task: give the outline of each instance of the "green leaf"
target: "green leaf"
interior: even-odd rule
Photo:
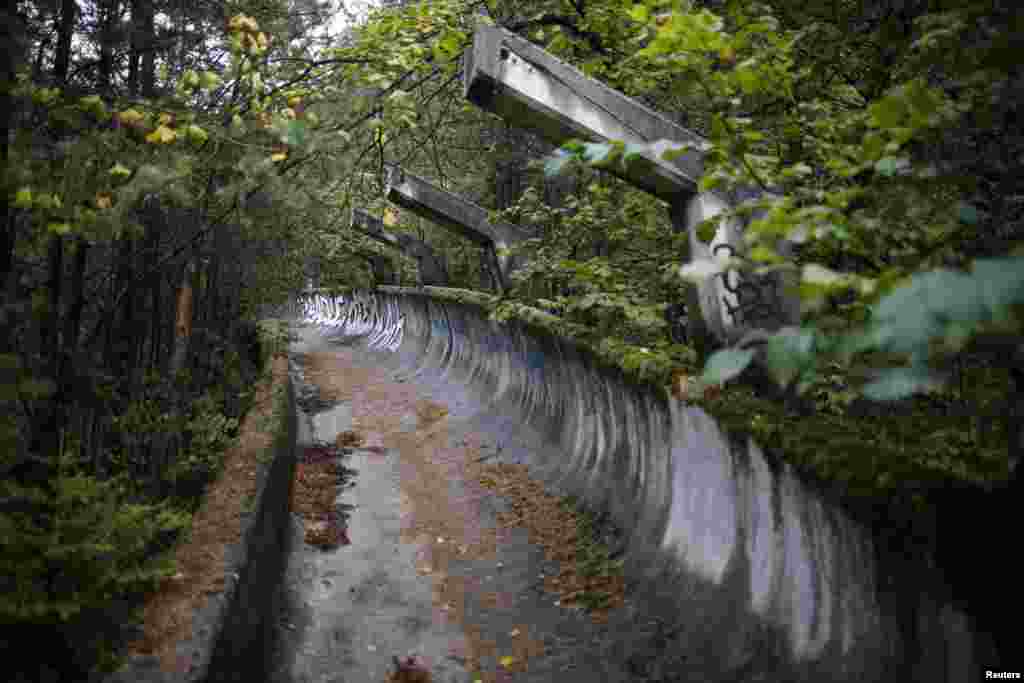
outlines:
[[[847,279],[843,275],[815,263],[810,263],[803,266],[801,273],[801,277],[802,281],[817,285],[834,286],[840,285]]]
[[[649,16],[649,10],[644,4],[638,4],[633,6],[628,10],[628,14],[633,21],[639,23],[647,23]]]
[[[560,174],[571,159],[572,155],[562,149],[556,149],[547,159],[544,166],[545,176],[550,178]]]
[[[642,157],[646,150],[646,145],[635,143],[629,143],[625,145],[622,158],[624,165],[637,158]]]
[[[813,366],[813,351],[816,334],[813,329],[800,329],[784,328],[772,336],[768,341],[766,349],[766,358],[769,369],[777,383],[781,386],[786,386],[808,368]]]
[[[910,160],[905,157],[893,158],[895,157],[887,157],[879,160],[875,165],[875,170],[885,176],[891,177],[910,166]]]
[[[710,244],[714,238],[718,228],[718,221],[716,216],[703,221],[696,227],[697,236],[700,241],[705,244]]]
[[[765,263],[780,263],[785,260],[774,250],[764,245],[758,245],[750,250],[749,257],[753,261]]]
[[[123,179],[131,176],[132,171],[120,163],[116,163],[109,171],[110,175],[117,179]]]
[[[47,379],[39,380],[30,378],[21,381],[18,386],[19,393],[23,396],[30,399],[36,399],[49,397],[56,393],[57,387],[53,381]]]
[[[651,146],[653,152],[655,157],[659,157],[667,161],[674,161],[680,157],[692,152],[698,147],[692,143],[680,144],[665,140],[660,140]]]
[[[596,143],[584,142],[582,154],[585,160],[592,163],[599,163],[605,159],[611,150],[611,145],[604,143]]]
[[[295,120],[288,121],[288,123],[285,135],[281,137],[283,143],[296,147],[300,147],[305,143],[308,133],[308,129],[306,125],[303,121]]]
[[[958,219],[962,222],[968,225],[976,225],[979,220],[979,212],[977,208],[971,204],[964,202],[960,202],[957,206]]]
[[[701,376],[701,382],[709,385],[714,384],[721,384],[738,375],[751,363],[757,351],[751,349],[725,349],[716,352],[710,356]]]
[[[906,103],[898,93],[892,93],[868,107],[871,118],[871,126],[887,129],[894,128],[901,124],[907,113]]]
[[[698,283],[716,275],[726,269],[725,264],[715,259],[702,259],[697,259],[690,263],[685,264],[679,268],[678,273],[679,277],[690,282]]]
[[[864,387],[862,391],[867,398],[877,401],[887,401],[899,399],[917,393],[936,389],[942,386],[943,382],[940,377],[925,368],[917,367],[904,367],[885,370],[878,378]]]
[[[751,95],[755,93],[759,90],[760,82],[759,74],[747,61],[735,68],[734,77],[741,89],[746,94]]]
[[[30,188],[22,188],[17,191],[15,199],[14,206],[17,208],[27,209],[32,207],[32,193]]]

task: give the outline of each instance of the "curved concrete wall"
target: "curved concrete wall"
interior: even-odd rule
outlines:
[[[635,582],[638,607],[663,616],[676,634],[672,647],[692,650],[693,660],[704,661],[701,680],[872,681],[971,681],[991,658],[988,642],[972,633],[970,620],[941,597],[945,591],[932,569],[880,553],[869,533],[783,463],[765,453],[749,438],[723,432],[703,410],[670,400],[603,367],[570,343],[511,324],[494,323],[475,307],[442,302],[425,295],[374,292],[355,295],[346,300],[311,299],[304,304],[305,317],[348,344],[363,339],[371,351],[397,353],[409,371],[472,385],[483,398],[542,434],[551,447],[519,455],[551,489],[581,498],[594,510],[607,512],[623,531],[627,577]]]

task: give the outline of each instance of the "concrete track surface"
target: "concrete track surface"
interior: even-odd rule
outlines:
[[[300,415],[300,446],[318,441],[333,442],[339,433],[352,430],[364,436],[364,444],[343,458],[345,466],[357,470],[352,486],[340,493],[339,501],[355,506],[348,524],[351,544],[326,553],[302,545],[299,526],[287,578],[290,608],[281,616],[277,682],[326,683],[385,681],[394,668],[393,657],[415,656],[436,683],[460,683],[467,681],[657,680],[659,623],[635,618],[628,605],[601,625],[580,609],[562,607],[542,586],[544,576],[558,575],[559,563],[546,560],[541,549],[530,543],[524,529],[500,529],[496,517],[509,504],[480,486],[467,471],[481,454],[500,447],[504,460],[515,459],[517,450],[543,447],[540,436],[502,416],[474,408],[483,403],[459,385],[422,377],[411,383],[402,373],[396,354],[369,351],[359,343],[340,347],[311,327],[304,327],[293,351],[293,371],[300,394],[319,394],[324,412]]]

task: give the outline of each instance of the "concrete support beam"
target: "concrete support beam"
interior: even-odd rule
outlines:
[[[511,124],[534,130],[553,144],[561,145],[574,138],[598,142],[620,141],[630,144],[649,144],[661,140],[692,145],[693,150],[671,161],[646,156],[627,165],[608,169],[628,182],[669,202],[675,230],[689,232],[690,253],[683,255],[686,262],[730,251],[737,255],[743,253],[742,225],[721,225],[709,246],[699,242],[695,229],[700,222],[725,210],[733,202],[755,196],[725,198],[714,193],[698,194],[697,184],[703,172],[703,152],[709,146],[706,140],[643,105],[589,77],[517,35],[496,27],[483,25],[476,29],[473,48],[466,53],[464,68],[464,93],[471,102],[506,119]],[[751,324],[749,300],[751,292],[768,293],[761,296],[757,326],[771,329],[799,323],[799,303],[794,294],[786,294],[779,278],[758,278],[756,283],[740,281],[740,273],[732,272],[703,283],[688,294],[687,306],[690,311],[691,339],[699,348],[710,346],[709,334],[719,343],[734,343]]]
[[[351,227],[369,237],[409,255],[417,261],[421,285],[440,286],[448,286],[447,269],[442,258],[426,243],[409,235],[401,233],[393,233],[385,229],[383,221],[360,209],[354,207],[351,218]]]
[[[496,261],[502,288],[507,288],[510,274],[518,265],[512,257],[502,251],[524,240],[534,236],[534,232],[506,223],[492,223],[488,218],[488,211],[476,204],[440,188],[394,165],[389,165],[388,172],[387,197],[391,202],[456,233],[486,248],[489,260]],[[490,267],[494,264],[483,264]]]
[[[692,143],[698,149],[671,162],[653,158],[638,159],[626,170],[610,170],[635,185],[671,203],[682,194],[695,194],[703,169],[701,150],[708,144],[701,136],[678,125],[656,112],[593,79],[515,34],[494,26],[481,26],[476,29],[473,48],[466,53],[464,68],[464,93],[471,102],[504,118],[515,125],[533,130],[553,144],[560,145],[573,137],[600,143],[618,139],[626,143],[648,143],[663,139],[681,143]]]
[[[356,254],[362,259],[368,263],[374,276],[375,285],[397,285],[398,282],[395,269],[391,259],[386,255],[370,251],[360,251]]]

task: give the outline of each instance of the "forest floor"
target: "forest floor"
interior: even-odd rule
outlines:
[[[288,604],[280,618],[277,683],[325,683],[377,681],[442,683],[569,680],[638,681],[659,680],[649,646],[660,641],[658,623],[641,623],[625,598],[625,582],[602,542],[603,531],[575,506],[546,492],[523,465],[496,462],[501,442],[456,388],[403,376],[393,355],[324,344],[314,328],[304,328],[296,357],[324,402],[345,407],[328,437],[343,455],[343,470],[352,476],[338,494],[338,503],[350,510],[341,544],[314,546],[309,526],[321,531],[323,522],[306,518],[302,534],[308,543],[291,558],[287,580]],[[519,435],[525,444],[532,438],[525,431]]]

